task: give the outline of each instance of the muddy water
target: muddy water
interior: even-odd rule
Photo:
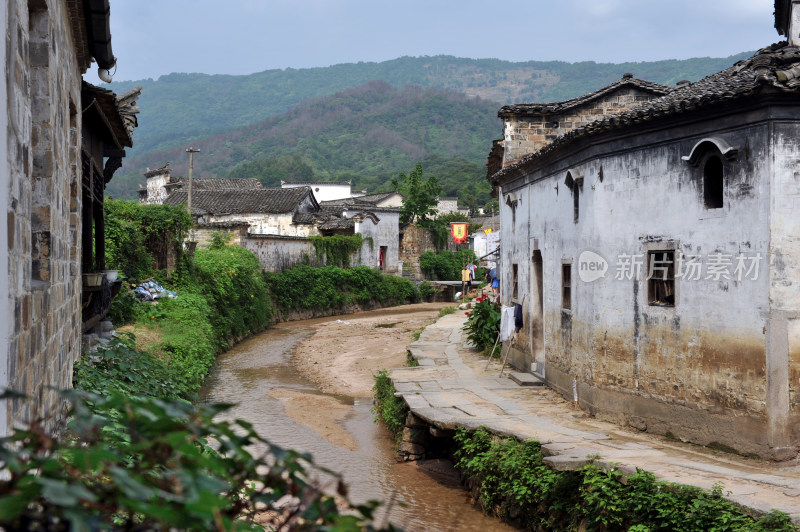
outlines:
[[[485,516],[467,502],[465,493],[452,478],[438,476],[439,482],[426,472],[414,465],[395,462],[392,442],[384,429],[374,423],[369,400],[338,397],[340,401],[353,406],[342,425],[355,439],[358,448],[354,451],[332,444],[304,425],[295,423],[285,414],[281,401],[270,396],[270,390],[277,388],[309,393],[320,393],[314,384],[298,373],[291,363],[292,349],[315,331],[313,326],[323,320],[308,320],[281,325],[241,343],[220,357],[201,394],[204,401],[238,403],[226,416],[250,421],[261,435],[275,444],[311,453],[317,464],[342,474],[350,489],[350,500],[359,503],[371,499],[396,502],[378,511],[378,523],[385,519],[409,531],[461,531],[514,530],[496,520]]]

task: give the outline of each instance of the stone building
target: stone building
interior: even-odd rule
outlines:
[[[795,457],[800,443],[800,262],[800,102],[800,52],[796,42],[800,28],[797,2],[776,0],[776,29],[792,39],[769,47],[717,74],[665,91],[658,89],[630,108],[605,108],[587,121],[570,120],[571,129],[533,139],[521,133],[515,110],[562,108],[560,104],[503,107],[505,132],[501,166],[496,145],[492,156],[497,171],[489,178],[500,199],[503,242],[499,267],[503,304],[521,303],[526,321],[512,350],[517,367],[536,372],[570,400],[575,392],[582,409],[634,427],[702,444],[714,444],[775,459]]]
[[[0,328],[0,390],[8,388],[28,394],[30,400],[11,400],[0,407],[0,435],[7,434],[11,427],[40,417],[50,429],[60,420],[62,402],[54,389],[69,388],[72,378],[72,366],[81,353],[82,310],[82,268],[96,268],[99,263],[85,264],[82,250],[96,218],[87,217],[86,205],[98,197],[130,142],[130,128],[135,125],[135,94],[121,101],[106,91],[82,85],[82,75],[95,60],[101,69],[112,69],[115,63],[109,32],[109,9],[108,0],[8,0],[0,10],[0,60],[7,79],[0,86],[0,165],[4,182],[0,190],[0,203],[6,215],[2,217],[4,227],[0,232],[0,300],[3,306]],[[111,118],[110,122],[98,127],[95,119],[101,115]],[[100,156],[100,168],[93,166]]]

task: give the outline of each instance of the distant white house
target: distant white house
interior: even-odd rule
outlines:
[[[353,196],[351,189],[351,181],[333,182],[291,182],[281,181],[281,188],[287,188],[310,187],[317,202],[329,201],[349,198]]]
[[[436,209],[439,215],[454,213],[460,213],[465,215],[469,215],[469,209],[458,205],[458,197],[441,197],[437,199],[437,204]]]

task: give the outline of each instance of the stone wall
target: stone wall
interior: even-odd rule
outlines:
[[[433,236],[430,231],[411,224],[410,224],[401,229],[400,233],[399,252],[399,261],[403,263],[404,274],[415,280],[422,280],[424,276],[420,268],[420,255],[426,251],[435,251]]]
[[[507,166],[526,155],[537,151],[557,137],[609,115],[619,113],[658,96],[634,87],[624,87],[583,105],[577,106],[559,114],[511,116],[504,119],[503,166]]]
[[[81,122],[81,73],[78,66],[67,7],[63,0],[10,0],[4,7],[7,24],[4,33],[6,52],[0,60],[5,62],[7,93],[4,102],[9,126],[0,133],[8,153],[3,197],[6,209],[8,253],[8,313],[2,313],[8,321],[8,337],[0,357],[5,377],[0,384],[29,395],[32,401],[12,400],[5,405],[6,422],[0,432],[5,434],[10,426],[43,417],[46,428],[52,428],[62,414],[62,402],[57,393],[49,388],[69,388],[73,364],[80,354],[81,336],[80,298],[81,294],[80,242],[81,228],[80,138]]]

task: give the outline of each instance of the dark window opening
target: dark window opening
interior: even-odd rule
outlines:
[[[723,164],[719,157],[713,156],[706,161],[704,167],[703,182],[704,204],[707,209],[723,208],[723,186],[724,182],[723,177]]]
[[[647,256],[648,262],[648,288],[647,293],[649,305],[671,307],[675,305],[675,289],[674,250],[665,251],[661,250],[658,251],[649,251]]]
[[[578,223],[579,217],[579,187],[577,183],[575,183],[572,190],[573,194],[574,221],[574,223]]]
[[[562,264],[562,309],[571,309],[571,264]]]
[[[512,299],[518,299],[518,264],[512,264]]]

